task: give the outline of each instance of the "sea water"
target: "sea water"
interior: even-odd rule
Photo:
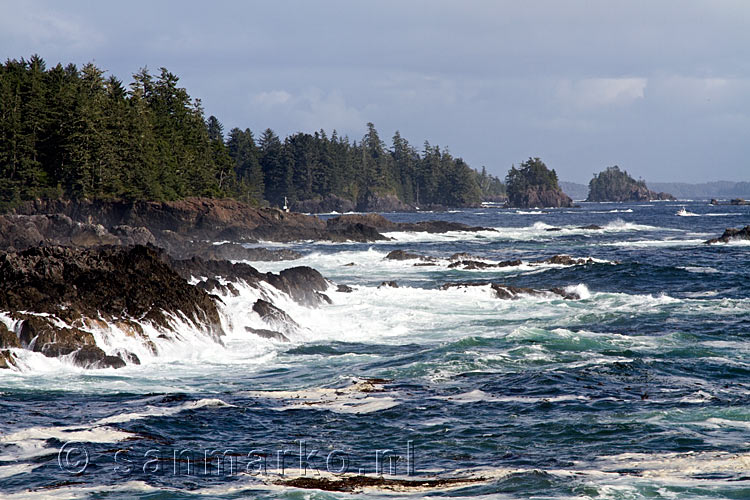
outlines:
[[[331,305],[303,308],[281,293],[238,285],[240,294],[222,296],[223,346],[186,324],[180,326],[179,341],[160,341],[156,356],[113,328],[94,333],[107,351],[121,347],[137,352],[143,364],[120,369],[86,370],[34,353],[24,353],[18,370],[0,370],[0,497],[5,498],[348,498],[352,493],[299,489],[282,484],[291,477],[336,478],[343,473],[412,481],[422,478],[474,478],[476,482],[443,487],[366,489],[357,497],[542,498],[750,498],[750,246],[741,243],[705,245],[703,241],[750,222],[750,207],[663,202],[582,204],[576,209],[524,210],[489,208],[430,213],[386,215],[396,221],[445,220],[486,227],[492,230],[438,234],[402,232],[387,233],[391,240],[368,244],[311,242],[258,245],[289,247],[305,254],[298,261],[249,263],[265,272],[308,264],[334,282],[351,286],[351,294],[330,290]],[[289,343],[259,338],[244,329],[265,327],[251,307],[264,292],[303,328],[288,333]],[[488,285],[440,289],[450,282],[491,282],[540,289],[559,287],[578,294],[578,301],[551,295],[498,299]],[[522,260],[517,266],[471,270],[450,267],[449,255],[466,251],[482,261]],[[436,258],[432,265],[384,259],[395,248]],[[592,259],[591,263],[571,266],[537,263],[557,253]],[[675,216],[681,205],[697,217]],[[398,287],[380,286],[384,281],[397,281]],[[594,223],[602,230],[581,229]]]

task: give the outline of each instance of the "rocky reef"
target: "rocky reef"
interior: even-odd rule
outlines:
[[[720,237],[711,239],[705,242],[706,244],[725,243],[732,241],[746,240],[750,240],[750,225],[743,228],[736,229],[734,228],[727,228],[724,232]]]
[[[0,252],[0,339],[0,369],[17,366],[19,349],[34,351],[49,357],[65,357],[74,364],[88,368],[119,368],[128,364],[139,364],[140,360],[134,353],[97,344],[95,332],[107,330],[111,326],[138,340],[149,351],[158,354],[154,339],[144,331],[145,324],[154,328],[160,339],[177,340],[179,323],[188,322],[219,345],[224,334],[220,315],[221,299],[214,293],[235,289],[231,282],[262,289],[267,285],[302,305],[312,307],[331,301],[325,293],[332,284],[310,267],[294,267],[277,273],[261,273],[251,266],[222,260],[204,260],[196,257],[186,260],[175,260],[161,250],[143,246],[105,246],[90,248],[43,246],[16,252]],[[271,302],[272,298],[266,295],[252,310],[274,330],[249,332],[282,341],[289,332],[299,327],[289,316]],[[188,281],[200,280],[195,286]]]

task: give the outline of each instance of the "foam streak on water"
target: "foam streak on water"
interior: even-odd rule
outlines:
[[[746,497],[750,419],[750,253],[745,242],[705,246],[704,240],[722,233],[725,226],[750,224],[750,207],[711,206],[704,203],[585,204],[578,210],[508,210],[491,207],[445,213],[389,214],[398,221],[447,220],[488,227],[485,231],[437,234],[400,232],[387,234],[391,240],[368,244],[303,242],[287,245],[305,255],[297,262],[252,262],[259,270],[276,272],[293,265],[309,265],[353,292],[327,291],[332,303],[316,308],[303,307],[273,288],[236,284],[239,295],[222,294],[221,317],[226,335],[219,341],[175,317],[176,338],[166,339],[148,325],[143,327],[156,352],[114,324],[93,325],[92,333],[107,352],[126,349],[137,354],[143,363],[118,370],[85,370],[38,353],[20,352],[20,369],[0,371],[0,490],[7,498],[242,498],[344,498],[350,494],[301,491],[278,483],[302,473],[297,458],[289,458],[287,476],[279,475],[275,462],[278,450],[320,449],[317,467],[325,470],[325,456],[333,450],[346,451],[353,472],[374,476],[375,451],[389,449],[402,457],[395,478],[404,479],[407,441],[415,447],[417,476],[471,480],[458,486],[366,487],[358,498],[442,496],[452,498],[742,498]],[[196,452],[231,450],[237,465],[254,449],[269,457],[268,474],[177,474],[144,470],[144,455],[154,448],[168,460],[175,449]],[[290,342],[260,338],[245,328],[269,328],[251,308],[258,298],[269,299],[302,326],[284,331]],[[69,440],[87,448],[92,464],[83,474],[72,476],[58,467],[58,449]],[[552,293],[518,293],[513,300],[499,299],[489,282],[539,290],[559,289],[574,300]],[[452,266],[451,255],[460,251],[485,264],[519,260],[520,264],[472,269]],[[127,476],[116,472],[112,455],[123,448],[135,467]],[[431,260],[390,260],[385,257],[394,249],[419,253]],[[592,260],[573,265],[538,262],[560,254]],[[698,217],[675,216],[681,206]],[[18,325],[0,312],[0,320],[11,328]],[[442,287],[457,282],[478,286]],[[398,287],[380,285],[394,280]]]

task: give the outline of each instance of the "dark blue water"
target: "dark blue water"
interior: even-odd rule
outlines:
[[[320,477],[344,471],[378,478],[383,471],[403,480],[427,477],[477,478],[477,483],[395,492],[372,488],[359,496],[416,496],[508,498],[750,498],[750,284],[750,245],[703,245],[703,240],[750,223],[750,207],[710,206],[703,202],[681,203],[583,204],[582,208],[527,212],[489,208],[446,213],[388,214],[397,221],[441,219],[498,229],[445,235],[391,234],[394,240],[376,244],[295,244],[306,255],[298,264],[311,265],[336,282],[354,286],[353,294],[330,293],[334,303],[317,310],[286,309],[306,330],[283,344],[235,334],[225,348],[186,345],[177,353],[118,371],[86,371],[63,366],[47,370],[34,358],[24,372],[0,373],[0,492],[10,498],[340,498],[350,494],[299,489],[277,484],[295,476]],[[433,267],[383,260],[395,248],[444,259],[456,252],[468,252],[487,261],[523,259],[523,266],[486,270],[449,269],[447,259]],[[540,289],[568,287],[581,293],[580,301],[549,296],[499,300],[486,287],[439,290],[447,282],[490,282]],[[251,319],[252,296],[228,302],[226,314],[240,324]],[[572,266],[537,265],[533,262],[558,254],[594,258],[594,263]],[[253,263],[263,270],[281,270],[291,263]],[[300,445],[311,456],[306,472],[300,470]],[[377,288],[385,280],[397,280],[399,288]],[[680,205],[698,216],[675,216]],[[595,223],[603,230],[579,229]]]

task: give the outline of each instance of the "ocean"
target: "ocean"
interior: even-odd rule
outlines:
[[[247,332],[244,327],[265,328],[251,308],[261,292],[238,284],[239,295],[223,294],[224,346],[183,322],[176,342],[157,338],[158,357],[133,338],[100,331],[96,340],[111,349],[126,348],[139,355],[142,365],[92,371],[26,351],[17,370],[0,370],[0,497],[9,499],[72,498],[112,499],[363,498],[599,498],[603,499],[750,498],[750,242],[704,245],[705,240],[750,223],[750,206],[713,206],[698,202],[581,203],[581,208],[540,210],[488,208],[430,213],[385,214],[394,221],[448,220],[492,229],[484,231],[443,233],[387,233],[392,240],[374,243],[261,243],[257,246],[292,248],[305,254],[299,261],[249,263],[265,273],[303,264],[315,268],[334,283],[350,285],[352,292],[328,291],[332,303],[309,309],[272,290],[265,290],[301,327],[285,332],[291,342],[264,339]],[[442,287],[448,283],[489,283],[545,290],[557,288],[580,297],[572,301],[554,293],[520,293],[512,299],[498,299],[489,285]],[[451,266],[450,256],[463,251],[486,263],[521,259],[521,264],[474,269]],[[435,258],[430,260],[388,260],[386,254],[399,249]],[[589,261],[572,265],[538,262],[561,253]],[[310,489],[323,484],[343,491]],[[681,205],[693,216],[676,216]]]

